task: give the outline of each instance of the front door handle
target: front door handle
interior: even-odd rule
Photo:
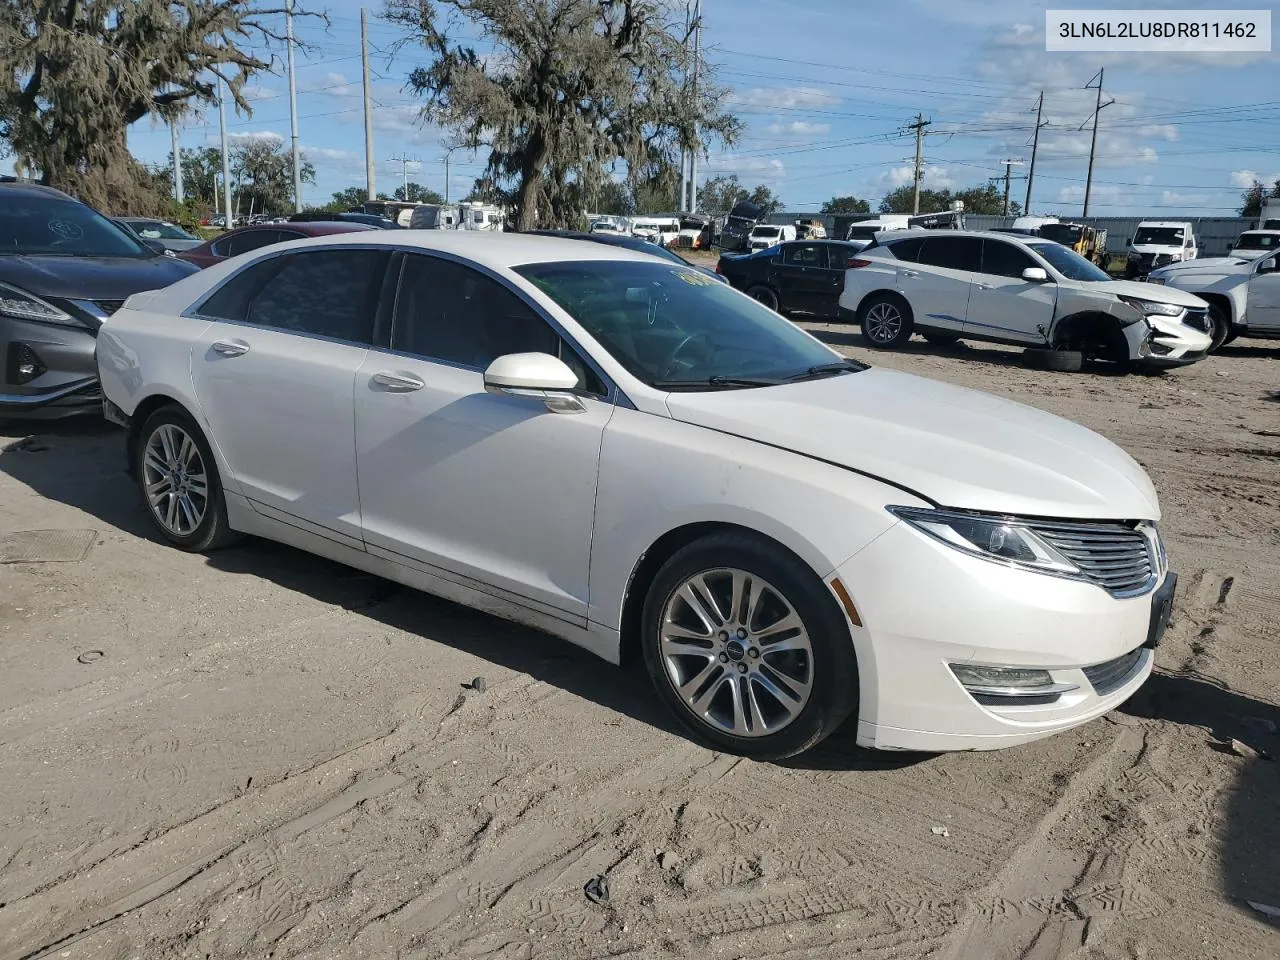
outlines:
[[[410,374],[397,374],[383,371],[376,374],[372,378],[374,383],[391,392],[404,393],[411,392],[421,389],[425,386],[425,382],[419,378]]]
[[[902,272],[903,276],[914,278],[919,276],[919,273],[917,271],[907,270],[903,269]]]
[[[236,339],[236,340],[217,341],[213,342],[211,346],[214,352],[224,357],[236,357],[247,353],[250,349],[250,345],[244,341]]]
[[[988,284],[979,282],[975,284],[977,289],[984,290],[990,290],[991,286]]]

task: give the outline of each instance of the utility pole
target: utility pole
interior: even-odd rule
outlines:
[[[1011,168],[1015,165],[1020,165],[1024,162],[1020,159],[1006,159],[1001,162],[1005,169],[1003,180],[1004,180],[1003,205],[1003,216],[1009,216],[1010,206],[1010,196]]]
[[[293,0],[285,0],[288,88],[290,112],[292,169],[295,212],[302,212],[301,189],[301,174],[294,60],[293,11]]]
[[[230,173],[230,166],[225,104],[225,83],[219,76],[219,95],[218,100],[220,124],[224,198],[224,211],[225,229],[232,229],[233,225],[232,202],[232,193]]]
[[[694,9],[694,54],[692,91],[696,110],[700,60],[700,43],[702,24],[700,12],[700,0],[695,0]],[[688,211],[695,214],[698,209],[698,151],[699,147],[696,120],[695,129],[694,145],[691,158],[690,193]]]
[[[446,205],[449,203],[450,177],[450,158],[452,149],[446,151],[445,156],[441,158],[445,166],[444,201]]]
[[[173,167],[174,197],[177,204],[181,205],[184,201],[184,189],[182,177],[182,169],[180,156],[179,139],[176,121],[171,121],[170,126],[172,159]]]
[[[916,142],[914,169],[913,215],[919,215],[919,205],[920,185],[922,177],[922,147],[925,128],[930,125],[932,121],[925,121],[920,113],[916,115],[915,122],[909,125],[907,129],[915,130]]]
[[[1026,194],[1023,211],[1023,215],[1030,215],[1031,209],[1032,188],[1038,143],[1038,136],[1039,130],[1043,124],[1041,119],[1044,95],[1042,90],[1039,96],[1036,119],[1036,123],[1034,131],[1030,164],[1028,173]]]
[[[1114,103],[1114,98],[1110,99],[1106,104],[1102,103],[1103,83],[1104,68],[1100,68],[1095,78],[1085,85],[1085,89],[1093,88],[1094,80],[1097,80],[1097,98],[1095,110],[1092,118],[1093,125],[1090,154],[1082,216],[1088,217],[1092,177],[1096,150],[1098,119],[1101,109]],[[1080,129],[1084,129],[1082,124]]]
[[[361,48],[363,79],[364,128],[366,163],[367,199],[371,201],[376,199],[376,181],[371,104],[371,89],[368,50],[367,21],[367,10],[361,7]]]
[[[398,162],[402,164],[402,169],[404,188],[404,199],[407,203],[409,199],[408,183],[408,163],[417,163],[418,159],[401,155],[401,156],[389,158],[389,162]]]

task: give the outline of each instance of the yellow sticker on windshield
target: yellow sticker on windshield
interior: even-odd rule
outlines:
[[[685,282],[694,285],[714,285],[719,282],[712,277],[706,274],[682,270],[674,270],[673,273]]]

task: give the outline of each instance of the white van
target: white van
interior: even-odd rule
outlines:
[[[880,214],[857,220],[850,225],[844,239],[851,240],[873,240],[878,232],[909,229],[911,216],[904,214]]]
[[[430,229],[455,230],[459,228],[460,220],[460,215],[458,207],[449,205],[425,204],[416,208],[412,211],[408,225],[409,229]]]
[[[679,235],[680,229],[680,222],[678,217],[638,217],[632,219],[632,234],[665,247]]]
[[[772,247],[784,242],[796,240],[796,227],[792,224],[779,225],[775,224],[758,224],[752,230],[748,239],[748,251],[754,252]]]
[[[1145,278],[1153,269],[1173,263],[1196,259],[1198,255],[1198,245],[1191,222],[1163,221],[1144,221],[1139,224],[1135,235],[1126,242],[1127,251],[1125,279]]]

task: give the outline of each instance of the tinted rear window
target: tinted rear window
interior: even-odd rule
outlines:
[[[921,237],[911,237],[880,244],[880,248],[889,250],[897,259],[912,262],[918,261],[921,248],[925,238]]]
[[[973,237],[960,237],[930,236],[925,239],[917,260],[922,264],[943,268],[967,271],[976,271],[980,270],[981,252],[981,240]]]

